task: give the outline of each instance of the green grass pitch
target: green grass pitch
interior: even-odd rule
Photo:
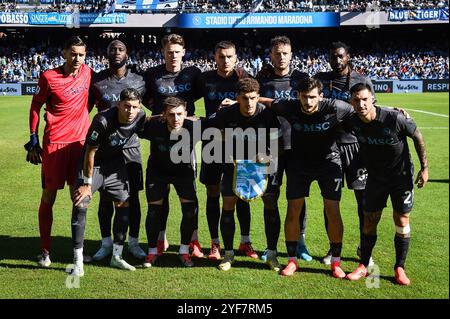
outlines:
[[[379,226],[379,237],[373,255],[380,270],[379,282],[367,281],[351,282],[332,278],[328,267],[321,264],[318,259],[327,251],[328,243],[323,225],[322,204],[317,184],[313,184],[311,196],[308,200],[308,218],[307,241],[310,252],[315,258],[311,263],[300,261],[300,271],[290,278],[284,278],[269,270],[262,261],[239,256],[230,271],[223,273],[216,268],[217,262],[197,259],[195,268],[188,269],[180,267],[177,257],[179,238],[180,206],[173,189],[170,195],[171,210],[168,223],[168,238],[171,245],[158,267],[147,269],[139,268],[133,273],[110,268],[107,261],[85,265],[85,277],[81,278],[78,289],[67,289],[65,269],[72,259],[70,222],[71,206],[68,189],[59,192],[54,208],[52,265],[48,270],[36,267],[36,256],[39,252],[39,242],[37,212],[40,199],[40,167],[26,163],[23,145],[28,140],[28,113],[31,97],[0,97],[0,104],[0,271],[0,298],[168,298],[172,299],[191,298],[281,298],[285,299],[324,298],[365,298],[374,299],[417,298],[449,298],[449,145],[448,94],[429,94],[378,94],[379,103],[383,105],[401,106],[409,110],[424,135],[428,150],[430,173],[430,180],[426,188],[415,191],[415,205],[411,217],[412,239],[406,268],[413,283],[408,287],[401,287],[393,283],[394,248],[393,244],[394,228],[390,203],[385,210]],[[345,188],[341,204],[344,227],[343,268],[347,273],[357,267],[358,221],[353,193]],[[85,250],[92,255],[98,249],[100,236],[97,215],[98,195],[95,195],[88,213]],[[252,214],[251,235],[255,250],[261,252],[265,247],[265,241],[261,200],[251,204]],[[205,213],[205,188],[199,183],[198,192],[200,206],[199,219],[199,237],[206,253],[210,243]],[[146,240],[144,225],[146,213],[145,194],[141,192],[142,217],[140,239],[141,244],[144,248]],[[287,261],[283,228],[278,245],[281,263],[285,265]],[[284,186],[279,204],[283,225],[286,207]],[[142,140],[143,160],[148,156],[149,143]],[[124,257],[134,265],[140,264],[125,251]],[[412,142],[410,145],[416,167],[419,166]],[[239,226],[236,228],[235,249],[239,242]],[[200,102],[196,109],[203,110]],[[425,111],[438,114],[421,113]]]

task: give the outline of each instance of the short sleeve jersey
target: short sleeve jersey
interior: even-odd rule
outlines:
[[[92,79],[91,94],[92,94],[96,105],[100,112],[109,108],[115,107],[119,104],[121,91],[126,88],[133,88],[139,91],[142,96],[145,92],[145,83],[142,76],[132,72],[131,70],[127,70],[124,76],[120,79],[111,74],[110,70],[107,69],[94,74]],[[139,148],[140,144],[137,135],[133,135],[124,148]],[[140,162],[140,153],[136,154],[127,154],[127,156],[131,156],[130,161],[135,162]]]
[[[248,117],[241,114],[239,104],[235,104],[229,107],[221,109],[210,117],[202,122],[202,128],[214,127],[223,130],[225,135],[225,143],[232,143],[233,147],[233,154],[225,154],[226,160],[231,156],[233,160],[248,159],[254,160],[253,156],[257,154],[250,154],[248,150],[254,147],[257,153],[263,153],[278,156],[278,154],[273,154],[270,148],[271,140],[278,140],[281,135],[280,124],[275,114],[272,110],[265,108],[263,104],[258,104],[255,112],[252,116]],[[258,143],[265,146],[263,150],[259,148]],[[238,152],[238,142],[241,147],[242,152]],[[248,131],[246,129],[253,129]],[[262,143],[264,140],[265,144]]]
[[[118,117],[118,107],[113,107],[97,114],[93,119],[87,135],[86,142],[87,145],[98,147],[96,152],[94,165],[96,166],[115,161],[120,159],[124,159],[123,154],[124,147],[133,136],[137,134],[143,129],[145,120],[145,112],[141,109],[135,119],[130,124],[120,124]]]
[[[323,72],[317,73],[314,77],[322,82],[323,86],[323,93],[324,97],[328,98],[332,98],[344,101],[349,103],[351,96],[350,92],[350,88],[356,84],[361,83],[368,84],[371,88],[372,93],[373,93],[375,97],[375,93],[373,89],[373,85],[369,77],[352,70],[349,75],[343,76],[338,76],[333,72]],[[342,144],[349,144],[357,142],[356,137],[350,133],[340,129],[336,133],[337,143]]]
[[[151,119],[145,123],[143,131],[138,135],[142,138],[150,140],[150,152],[147,169],[154,174],[161,174],[165,176],[177,176],[186,174],[195,170],[195,159],[193,150],[195,143],[193,135],[194,124],[191,120],[185,120],[182,129],[175,131],[169,131],[167,124],[157,117]],[[183,159],[183,152],[188,157]]]
[[[345,122],[345,126],[352,129],[359,142],[363,161],[366,166],[369,175],[379,179],[387,180],[395,176],[412,174],[412,162],[407,141],[407,137],[413,137],[417,127],[412,119],[408,119],[398,111],[386,108],[376,107],[376,118],[372,121],[368,123],[363,122],[355,113]]]
[[[236,85],[239,79],[235,71],[231,76],[225,78],[217,74],[217,70],[210,70],[202,73],[199,79],[198,87],[201,95],[204,99],[206,114],[206,118],[217,112],[222,101],[227,98],[234,100],[236,100],[237,95],[236,90]]]
[[[202,72],[195,66],[184,67],[179,72],[171,73],[167,71],[165,65],[160,65],[147,70],[144,75],[144,79],[146,84],[146,93],[143,100],[143,104],[148,107],[151,106],[152,115],[155,115],[163,113],[163,102],[166,97],[175,96],[182,98],[187,102],[187,111],[189,116],[194,115],[195,111],[195,101],[200,98],[200,94],[197,88],[198,78]]]
[[[133,88],[139,91],[142,96],[145,92],[145,83],[142,76],[132,72],[131,70],[127,70],[125,74],[122,78],[118,78],[111,74],[110,70],[106,69],[98,73],[94,73],[92,79],[92,93],[98,110],[102,111],[109,108],[117,106],[120,100],[120,93],[126,88]]]
[[[44,132],[44,138],[48,138],[50,143],[70,143],[78,141],[84,141],[90,124],[88,102],[92,71],[87,65],[83,64],[75,77],[69,75],[65,75],[63,66],[53,69],[45,71],[40,77],[37,90],[33,98],[33,103],[46,104],[45,113],[46,124]]]
[[[279,76],[275,74],[272,70],[270,75],[265,75],[257,74],[256,79],[260,85],[260,95],[264,97],[275,99],[296,99],[298,86],[300,82],[308,78],[308,74],[301,72],[296,69],[291,69],[287,75],[283,76]]]
[[[318,111],[310,115],[305,114],[301,110],[300,100],[275,100],[272,104],[272,108],[276,114],[284,117],[290,124],[292,128],[291,132],[292,138],[292,159],[299,162],[299,168],[308,171],[317,171],[323,164],[331,161],[340,162],[339,158],[339,154],[335,140],[335,132],[341,122],[352,114],[353,110],[352,106],[345,102],[333,99],[324,99],[319,104]]]
[[[309,77],[307,73],[300,72],[299,69],[291,68],[289,73],[284,76],[278,76],[272,68],[270,74],[259,73],[256,78],[260,85],[260,96],[276,99],[285,99],[289,100],[297,98],[297,90],[300,82],[303,81]],[[283,142],[285,150],[291,149],[291,128],[288,122],[283,117],[279,117],[279,121],[283,127]]]

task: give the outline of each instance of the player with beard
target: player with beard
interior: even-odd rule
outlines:
[[[236,90],[236,85],[240,77],[236,70],[237,58],[235,45],[228,41],[221,41],[215,47],[215,61],[218,69],[203,72],[200,78],[198,87],[204,99],[206,114],[207,118],[218,111],[221,105],[222,100],[227,99],[235,100],[237,95]],[[219,229],[220,211],[220,185],[223,173],[223,159],[219,162],[206,163],[202,158],[200,181],[205,185],[207,190],[206,213],[211,239],[211,250],[208,256],[209,259],[217,260],[221,258],[220,251]],[[250,225],[251,219],[249,203],[239,199],[236,205],[237,216],[239,221],[241,234],[240,252],[252,258],[258,258],[257,254],[252,247],[250,237]],[[202,149],[208,145],[208,141],[203,141],[203,145]]]
[[[327,233],[332,246],[332,257],[331,268],[333,277],[342,279],[346,276],[340,265],[340,257],[342,249],[343,227],[340,211],[341,185],[342,178],[341,161],[335,139],[335,133],[340,123],[353,113],[353,108],[348,103],[334,99],[324,99],[322,93],[322,83],[316,79],[311,78],[301,82],[298,89],[299,98],[294,100],[275,100],[267,104],[274,110],[277,115],[282,116],[288,120],[292,127],[291,134],[292,149],[286,165],[287,184],[286,193],[288,201],[288,206],[285,224],[285,230],[286,246],[289,260],[288,264],[281,274],[285,276],[291,276],[297,271],[298,267],[296,254],[300,229],[299,216],[306,197],[308,197],[311,183],[317,179],[320,188],[326,214],[329,220]]]
[[[81,155],[84,143],[89,126],[89,105],[88,101],[92,70],[84,63],[86,55],[86,45],[81,38],[75,36],[68,39],[64,45],[63,52],[65,63],[61,66],[44,72],[39,79],[38,87],[32,101],[29,116],[30,140],[25,146],[27,152],[27,161],[36,165],[42,163],[41,175],[42,185],[42,192],[39,210],[39,229],[42,253],[38,257],[38,264],[42,267],[49,267],[51,263],[50,257],[51,245],[51,231],[53,220],[53,206],[59,189],[63,189],[66,182],[69,186],[72,195],[75,186],[78,162]],[[41,107],[46,104],[44,119],[46,123],[43,140],[43,149],[39,144],[38,130]]]
[[[144,75],[144,80],[146,84],[146,92],[143,99],[143,104],[152,111],[152,115],[162,114],[164,110],[164,99],[170,96],[174,96],[182,98],[186,103],[187,115],[190,116],[194,115],[195,109],[195,101],[201,97],[196,86],[201,70],[194,66],[183,67],[182,60],[185,54],[185,43],[183,37],[177,34],[169,34],[162,37],[162,52],[164,56],[165,64],[148,69]],[[168,191],[164,200],[161,216],[160,231],[158,238],[158,255],[161,255],[168,248],[169,244],[166,237],[166,228],[169,210]],[[198,238],[197,230],[195,231],[190,245],[193,257],[203,257],[203,253]]]
[[[333,42],[330,47],[329,54],[329,62],[332,68],[331,72],[323,72],[317,73],[314,77],[323,83],[323,93],[324,97],[338,99],[346,102],[350,102],[350,88],[357,83],[365,83],[370,86],[373,94],[374,94],[372,82],[368,77],[357,72],[351,68],[350,61],[349,47],[345,43],[339,42]],[[343,179],[345,178],[348,189],[353,189],[357,205],[360,232],[362,231],[364,219],[363,214],[363,205],[364,191],[367,177],[367,173],[360,156],[359,151],[359,146],[356,137],[352,134],[339,128],[336,135],[336,140],[342,161]],[[330,264],[331,260],[331,250],[327,254],[322,260],[323,263]],[[328,220],[324,212],[325,224],[327,228]],[[357,250],[358,257],[360,254],[360,244]]]
[[[290,39],[285,36],[278,36],[271,40],[270,53],[270,58],[272,66],[267,65],[258,73],[256,77],[261,87],[260,92],[261,96],[273,99],[284,99],[288,100],[297,98],[297,89],[300,82],[308,78],[308,74],[301,72],[297,69],[291,67],[292,53],[292,47]],[[278,178],[278,186],[281,187],[283,176],[285,170],[286,160],[289,156],[291,145],[291,128],[289,122],[279,115],[279,120],[283,128],[283,145],[284,151],[280,154],[279,159],[277,176]],[[307,249],[305,243],[306,213],[306,202],[300,215],[300,222],[301,228],[298,248],[297,249],[297,257],[310,262],[312,258]],[[266,260],[266,252],[260,258]]]
[[[360,264],[355,271],[347,275],[348,280],[356,280],[367,277],[370,257],[377,240],[377,226],[381,219],[382,211],[386,206],[387,198],[391,198],[393,210],[393,217],[396,231],[394,241],[396,256],[396,262],[394,266],[395,280],[399,285],[409,285],[410,281],[405,272],[405,264],[410,242],[411,232],[409,220],[414,200],[414,168],[407,141],[407,137],[412,138],[421,166],[415,182],[420,190],[428,182],[428,162],[425,143],[422,135],[413,120],[407,118],[397,110],[383,108],[376,106],[371,86],[365,83],[359,83],[351,88],[351,102],[356,112],[344,124],[355,133],[361,148],[361,156],[368,172],[365,194],[364,211],[364,225],[361,234],[361,259]]]
[[[132,72],[126,65],[128,58],[126,45],[121,40],[114,40],[107,46],[107,53],[109,64],[109,68],[93,75],[91,93],[98,111],[103,111],[117,106],[119,102],[121,92],[127,88],[134,88],[142,95],[144,94],[145,86],[142,76]],[[143,182],[142,163],[140,145],[137,135],[134,135],[123,148],[124,156],[128,172],[130,191],[129,206],[130,204],[129,223],[129,230],[128,249],[133,256],[139,259],[145,258],[146,254],[140,247],[138,243],[140,223],[141,219],[141,211],[139,197],[139,191],[143,189]],[[105,193],[100,192],[100,200],[98,212],[98,216],[102,239],[101,246],[97,253],[93,257],[94,260],[101,260],[112,253],[113,247],[113,241],[111,235],[112,219],[114,212],[113,204],[111,200],[104,197]]]

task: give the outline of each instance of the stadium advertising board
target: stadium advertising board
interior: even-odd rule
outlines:
[[[393,80],[393,93],[422,93],[423,91],[423,82],[422,80],[418,80],[406,81],[395,80],[394,82]]]
[[[180,28],[271,28],[275,27],[279,28],[302,27],[338,27],[340,24],[340,14],[333,12],[309,13],[294,12],[292,13],[251,13],[209,14],[179,14],[177,26]]]
[[[435,80],[372,80],[374,91],[377,93],[411,93],[434,92],[449,92],[450,87],[449,85],[449,81],[444,79],[437,79]],[[34,95],[37,88],[37,82],[23,82],[20,84],[0,84],[0,95]]]
[[[161,10],[174,9],[178,7],[178,0],[116,0],[115,5],[116,9],[127,10],[125,9],[132,10]]]
[[[16,83],[12,83],[10,84],[0,84],[0,96],[15,96],[22,95],[21,84]]]
[[[0,24],[28,24],[29,18],[28,14],[27,13],[9,12],[0,12]]]
[[[372,81],[374,90],[377,93],[392,93],[393,91],[393,82],[391,81],[384,81],[374,80]]]
[[[424,80],[423,83],[423,92],[449,92],[449,80],[443,79],[437,79],[435,80]]]
[[[427,9],[405,10],[389,10],[388,20],[391,21],[419,20],[449,20],[448,13],[448,9],[434,9]]]
[[[23,82],[22,84],[21,82],[21,87],[22,95],[34,95],[37,89],[37,82],[32,82],[26,83],[28,82]]]
[[[28,20],[29,25],[58,25],[79,24],[83,25],[96,24],[125,24],[127,13],[98,14],[84,13],[79,14],[73,13],[58,13],[54,12],[48,13],[43,13],[38,12],[34,13],[29,13]]]

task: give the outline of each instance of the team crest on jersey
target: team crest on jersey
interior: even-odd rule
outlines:
[[[296,131],[300,131],[301,129],[301,124],[300,124],[296,122],[295,123],[294,122],[292,126]]]
[[[91,140],[96,141],[98,137],[98,132],[97,132],[94,130],[91,135],[90,138]]]
[[[121,138],[117,133],[113,133],[113,134],[109,136],[110,144],[110,145],[114,147],[117,146],[122,146],[126,144],[128,140],[128,138]]]
[[[262,196],[266,190],[268,185],[268,165],[260,163],[256,163],[250,160],[236,160],[235,164],[234,173],[234,177],[233,188],[234,192],[237,196],[243,200],[248,202],[256,199]]]
[[[214,92],[209,92],[208,95],[208,99],[211,100],[215,100],[216,98],[216,93]]]
[[[185,81],[190,81],[190,76],[187,72],[185,75],[184,73],[181,77],[182,80]]]
[[[159,93],[164,94],[166,92],[166,88],[162,86],[158,87],[158,89]]]

